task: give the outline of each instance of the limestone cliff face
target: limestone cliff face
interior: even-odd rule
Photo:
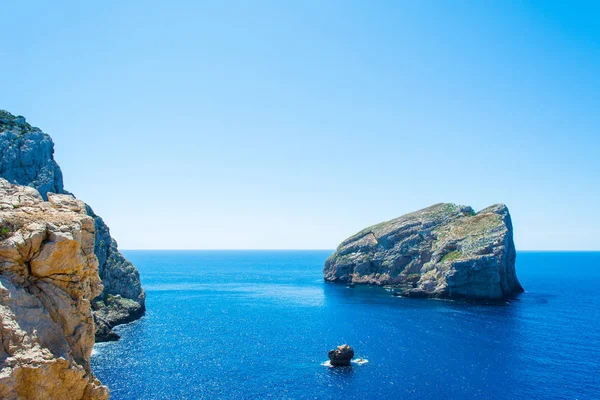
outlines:
[[[516,275],[515,265],[516,257],[510,214],[506,206],[501,204],[491,206],[477,213],[470,207],[451,204],[438,204],[365,229],[342,242],[335,253],[326,260],[324,275],[326,281],[388,285],[394,288],[395,293],[406,296],[423,297],[462,298],[489,300],[508,298],[523,291]]]
[[[0,176],[10,182],[38,189],[45,200],[47,192],[58,193],[64,193],[62,172],[53,158],[54,150],[54,145],[50,137],[37,128],[33,127],[27,123],[23,117],[16,117],[0,109]]]
[[[97,325],[96,340],[103,341],[119,339],[117,335],[111,331],[114,326],[132,321],[141,317],[145,311],[145,293],[141,286],[139,271],[119,252],[117,242],[111,237],[109,228],[100,217],[96,215],[90,207],[86,205],[87,214],[94,218],[96,231],[95,253],[99,261],[99,274],[104,286],[103,294],[93,302],[94,316]]]
[[[102,292],[102,287],[98,274],[98,262],[94,252],[94,220],[86,214],[85,204],[69,195],[49,195],[46,203],[36,189],[14,185],[0,178],[0,341],[0,399],[108,399],[108,389],[100,384],[90,371],[90,358],[94,342],[95,329],[91,308],[91,300]]]
[[[96,231],[95,244],[95,253],[99,261],[99,271],[105,290],[93,301],[94,316],[97,326],[97,341],[112,340],[119,337],[110,330],[116,325],[134,320],[143,315],[145,310],[145,294],[141,286],[138,271],[119,251],[116,241],[111,237],[109,228],[100,217],[96,215],[90,207],[86,205],[86,213],[94,218]],[[0,109],[0,176],[12,183],[32,187],[38,190],[43,198],[47,199],[49,193],[69,194],[64,190],[62,173],[54,158],[54,145],[50,136],[27,123],[24,117],[17,117]]]

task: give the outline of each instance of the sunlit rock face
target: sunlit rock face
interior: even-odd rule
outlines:
[[[30,187],[14,185],[0,178],[0,332],[2,343],[0,350],[0,399],[108,399],[109,392],[90,372],[90,359],[94,341],[95,328],[90,301],[102,292],[102,286],[98,273],[98,262],[94,252],[95,231],[93,218],[87,215],[84,203],[68,195],[47,194],[48,201],[44,201],[38,191]]]
[[[101,217],[95,214],[91,207],[86,204],[85,209],[88,215],[94,218],[96,232],[94,250],[99,262],[99,273],[105,289],[93,302],[94,316],[98,328],[96,339],[100,341],[118,338],[110,329],[116,325],[134,320],[142,316],[145,311],[145,293],[141,286],[138,270],[119,252],[117,242],[110,236],[110,230]],[[48,193],[69,194],[64,188],[62,171],[54,159],[54,144],[50,136],[26,122],[25,118],[0,110],[0,176],[12,183],[32,187],[38,190],[43,199],[48,199]]]
[[[523,291],[516,275],[515,265],[516,257],[511,219],[507,207],[502,204],[493,205],[476,213],[471,207],[441,203],[365,229],[342,242],[335,253],[326,260],[324,271],[325,281],[363,284],[388,285],[399,295],[417,297],[463,298],[485,300],[497,300],[511,297]]]
[[[57,193],[64,193],[62,172],[53,158],[54,152],[54,145],[51,138],[40,130],[27,123],[24,117],[15,116],[5,111],[0,110],[0,176],[12,183],[36,188],[45,199],[48,192]]]

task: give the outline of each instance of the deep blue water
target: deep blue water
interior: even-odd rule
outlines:
[[[92,359],[93,370],[99,379],[111,389],[113,399],[287,399],[600,399],[600,253],[519,252],[516,271],[527,293],[503,305],[481,305],[435,300],[395,298],[383,289],[372,287],[351,288],[322,282],[322,266],[330,251],[126,251],[126,255],[139,269],[147,295],[147,315],[140,321],[116,329],[123,336],[119,342],[98,344]],[[370,362],[350,368],[332,369],[322,365],[329,349],[346,342]]]

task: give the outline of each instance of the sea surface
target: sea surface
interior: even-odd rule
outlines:
[[[125,255],[138,267],[147,296],[147,314],[142,320],[116,329],[122,338],[119,342],[97,344],[91,361],[96,376],[110,388],[113,399],[531,399],[600,399],[600,252],[518,252],[517,274],[526,291],[518,299],[494,306],[435,300],[397,298],[381,288],[327,284],[322,281],[322,266],[330,251],[125,251]],[[329,350],[345,342],[353,346],[358,357],[369,361],[349,368],[331,368],[324,365]]]

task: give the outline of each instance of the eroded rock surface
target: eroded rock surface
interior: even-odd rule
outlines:
[[[324,271],[325,281],[382,285],[389,285],[396,294],[418,297],[462,298],[488,300],[497,300],[510,297],[523,291],[516,275],[515,264],[516,257],[511,220],[507,207],[502,204],[493,205],[477,213],[471,207],[441,203],[365,229],[342,242],[335,253],[326,260]]]
[[[136,268],[119,252],[117,242],[111,237],[109,228],[97,214],[87,204],[85,208],[88,215],[94,218],[96,233],[94,251],[98,259],[100,277],[105,288],[94,303],[94,311],[97,324],[97,341],[110,340],[119,337],[110,330],[116,325],[134,320],[143,315],[145,310],[145,294],[141,286],[139,274]],[[47,199],[49,193],[70,194],[64,189],[62,172],[54,159],[54,145],[50,136],[26,122],[25,118],[0,110],[0,176],[12,183],[32,187],[38,190],[43,198]],[[108,296],[118,297],[118,301],[109,301]]]
[[[0,110],[0,176],[12,183],[37,188],[45,200],[47,192],[58,193],[64,193],[63,178],[60,168],[53,158],[54,150],[54,145],[51,138],[40,130],[27,123],[24,117],[14,116],[7,112]]]
[[[328,356],[330,360],[330,364],[333,366],[349,366],[353,357],[354,357],[354,352],[353,348],[346,344],[342,344],[344,345],[339,346],[335,349],[329,351]]]
[[[109,392],[90,372],[90,358],[94,342],[95,329],[90,302],[102,292],[102,285],[98,275],[98,262],[94,252],[94,220],[86,214],[85,204],[68,195],[49,195],[46,203],[36,189],[14,185],[0,178],[0,338],[2,342],[0,349],[0,399],[108,399]]]

